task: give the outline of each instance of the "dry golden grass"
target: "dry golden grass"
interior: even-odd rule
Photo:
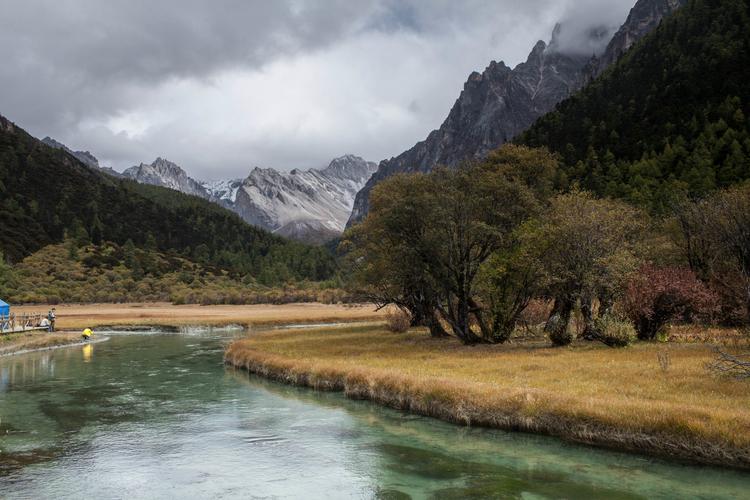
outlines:
[[[126,325],[172,326],[197,325],[211,325],[218,326],[232,324],[253,325],[291,323],[309,323],[359,321],[384,318],[385,312],[376,311],[373,305],[330,305],[314,303],[279,305],[214,305],[210,306],[190,305],[174,305],[167,303],[140,303],[136,304],[104,304],[62,305],[56,306],[57,320],[56,329],[81,329],[87,327]],[[12,308],[15,313],[32,312],[41,312],[45,314],[52,306],[20,306]]]
[[[33,331],[35,332],[19,333],[0,336],[0,356],[22,351],[47,348],[81,342],[81,335],[77,333],[56,333],[50,334],[43,331]]]
[[[709,345],[641,343],[626,349],[612,349],[599,344],[581,343],[569,348],[552,348],[538,340],[512,345],[465,347],[450,339],[430,339],[424,332],[392,333],[380,326],[271,332],[236,341],[227,348],[226,362],[276,380],[323,389],[345,391],[350,397],[370,399],[389,406],[462,423],[544,433],[593,444],[703,462],[750,468],[750,384],[716,377],[707,371],[704,365],[714,357]],[[668,369],[662,369],[658,354],[667,351]]]

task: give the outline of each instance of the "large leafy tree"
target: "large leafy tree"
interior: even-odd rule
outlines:
[[[422,175],[396,175],[371,192],[370,203],[372,208],[368,217],[361,223],[349,230],[339,248],[345,253],[343,264],[347,270],[351,283],[362,297],[381,306],[394,305],[410,313],[413,325],[424,325],[429,327],[432,335],[439,338],[447,335],[436,315],[436,310],[441,299],[437,284],[425,264],[423,250],[417,246],[428,231],[429,219],[423,215],[429,211],[431,179]]]
[[[486,305],[479,293],[478,279],[489,258],[497,252],[510,250],[514,243],[513,231],[524,221],[540,211],[543,201],[551,192],[557,160],[544,149],[534,150],[516,146],[509,146],[494,153],[485,162],[470,164],[458,169],[439,168],[427,175],[408,175],[396,176],[380,184],[371,194],[371,210],[366,220],[346,236],[355,248],[349,259],[357,264],[359,283],[383,302],[400,305],[419,315],[409,304],[420,302],[426,311],[425,316],[434,320],[435,311],[448,323],[453,334],[468,344],[503,339],[492,331],[497,321],[487,321]],[[480,334],[471,328],[474,322],[478,325]]]
[[[704,199],[683,204],[677,211],[677,218],[680,224],[682,238],[680,242],[691,268],[704,282],[708,283],[721,294],[724,319],[734,322],[750,322],[750,183],[745,185],[718,192]]]
[[[543,294],[555,301],[546,328],[547,332],[556,344],[566,344],[572,340],[568,327],[572,309],[580,302],[586,325],[586,335],[594,336],[592,308],[593,299],[598,297],[601,312],[606,313],[624,288],[628,276],[637,266],[637,247],[644,225],[645,215],[639,210],[619,201],[599,199],[586,192],[575,191],[554,197],[548,209],[541,217],[525,224],[521,236],[522,243],[542,274]]]

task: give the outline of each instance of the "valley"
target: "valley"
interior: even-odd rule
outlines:
[[[388,1],[189,3],[166,0],[150,6],[74,1],[38,12],[12,0],[0,25],[0,47],[10,48],[0,73],[0,322],[0,496],[16,498],[228,497],[319,498],[742,498],[750,486],[750,3],[746,0],[571,0],[548,2],[433,3]]]

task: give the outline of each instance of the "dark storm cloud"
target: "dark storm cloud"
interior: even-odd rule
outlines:
[[[491,58],[517,64],[537,39],[547,39],[554,23],[564,17],[577,27],[567,32],[565,42],[574,47],[579,27],[597,23],[609,26],[621,22],[629,6],[618,0],[585,1],[445,0],[217,0],[0,0],[0,112],[38,136],[51,135],[75,148],[88,149],[117,168],[167,155],[201,178],[243,174],[254,164],[285,168],[320,165],[333,156],[352,151],[376,160],[399,153],[441,122],[470,70],[484,68]]]
[[[152,81],[171,76],[202,76],[224,66],[237,64],[258,65],[284,52],[313,49],[336,39],[348,29],[360,10],[354,3],[345,0],[303,3],[286,1],[206,0],[144,0],[6,1],[0,21],[0,36],[3,42],[24,50],[13,51],[18,62],[51,64],[62,67],[82,78],[101,83],[123,80]]]
[[[355,3],[344,0],[317,2],[223,0],[219,1],[181,0],[135,0],[21,1],[3,0],[0,21],[0,47],[3,63],[0,67],[0,81],[4,84],[0,101],[4,112],[16,111],[36,125],[42,120],[61,121],[67,125],[87,114],[105,110],[111,106],[126,106],[137,96],[139,87],[152,85],[171,78],[209,78],[215,71],[234,66],[258,66],[282,54],[315,49],[330,43],[352,28],[358,14]]]

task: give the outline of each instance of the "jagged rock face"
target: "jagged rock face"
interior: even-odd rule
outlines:
[[[141,183],[165,187],[189,194],[208,199],[210,195],[203,185],[194,179],[188,176],[186,172],[178,165],[168,160],[161,158],[157,158],[152,164],[142,164],[126,169],[123,173],[124,176]]]
[[[353,155],[347,155],[333,160],[326,169],[294,170],[284,173],[271,169],[255,168],[241,184],[229,183],[229,189],[224,188],[215,194],[217,199],[222,199],[220,193],[230,193],[223,195],[224,202],[230,204],[232,209],[248,222],[296,239],[319,243],[341,234],[351,211],[355,196],[378,166]]]
[[[41,140],[41,142],[56,149],[64,150],[76,158],[90,168],[98,170],[115,177],[121,178],[122,174],[109,167],[104,167],[100,165],[98,159],[88,151],[73,151],[65,145],[48,136]]]
[[[232,179],[230,180],[221,180],[205,182],[201,183],[208,193],[209,195],[209,199],[227,208],[231,208],[237,196],[238,191],[242,185],[243,179]]]
[[[350,223],[360,221],[367,214],[369,192],[378,182],[396,173],[407,172],[426,172],[438,165],[455,166],[468,159],[479,158],[508,141],[527,128],[537,119],[578,88],[581,70],[591,58],[576,54],[570,55],[559,52],[556,45],[556,36],[562,28],[558,24],[549,46],[541,40],[536,44],[526,61],[511,69],[502,62],[493,62],[481,73],[472,73],[444,123],[425,140],[397,157],[381,162],[377,171],[356,198]]]
[[[585,35],[594,39],[605,37],[611,39],[600,57],[560,51],[557,39],[564,26],[556,25],[549,46],[540,40],[532,50],[527,60],[512,69],[501,63],[492,62],[483,73],[472,73],[447,118],[438,130],[431,132],[427,138],[399,156],[381,162],[377,171],[357,195],[348,225],[361,221],[366,216],[369,206],[369,194],[377,183],[398,172],[428,172],[438,165],[455,166],[468,159],[483,157],[490,151],[509,141],[532,125],[536,119],[547,113],[614,61],[635,42],[657,26],[662,19],[688,0],[639,0],[631,11],[625,23],[614,35],[604,27],[592,26]]]

